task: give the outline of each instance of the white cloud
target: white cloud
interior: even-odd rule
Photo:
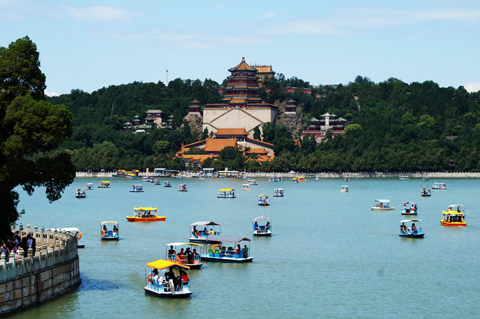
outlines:
[[[275,18],[276,14],[274,11],[270,11],[266,13],[261,16],[261,17],[268,18]]]
[[[46,90],[45,89],[44,94],[51,97],[56,96],[60,96],[60,94],[54,92],[50,92]]]
[[[132,16],[139,15],[139,11],[135,11],[127,10],[122,8],[111,6],[90,6],[82,7],[67,5],[62,5],[61,10],[68,16],[74,19],[79,20],[109,21],[114,20],[120,20],[128,18]]]
[[[468,92],[473,93],[471,92],[476,92],[480,91],[480,82],[471,82],[466,84],[465,83],[464,87]]]

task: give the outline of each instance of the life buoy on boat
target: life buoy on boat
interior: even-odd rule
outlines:
[[[153,283],[152,276],[152,274],[149,274],[148,278],[148,282]]]
[[[82,238],[82,235],[80,231],[78,231],[76,232],[77,240],[78,240]]]
[[[410,235],[412,234],[412,232],[411,228],[407,228],[407,234]]]
[[[215,252],[215,247],[218,247],[219,251],[221,251],[221,246],[218,244],[217,244],[212,247],[212,251]]]

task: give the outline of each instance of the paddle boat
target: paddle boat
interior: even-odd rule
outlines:
[[[248,242],[248,246],[251,240],[245,237],[224,236],[216,235],[212,235],[207,238],[207,252],[200,256],[202,261],[232,263],[241,263],[252,262],[253,258],[250,255],[250,248],[245,245],[242,249],[239,244],[244,241]],[[226,243],[233,244],[233,247],[231,246],[227,248],[222,244]]]
[[[428,177],[424,177],[423,180],[424,181],[429,181],[429,178]]]
[[[292,178],[293,183],[298,183],[298,181],[299,183],[298,178],[294,177],[295,178]]]
[[[133,222],[149,222],[154,221],[152,222],[161,221],[165,221],[166,217],[164,216],[157,216],[157,207],[154,208],[150,207],[143,207],[137,208],[133,207],[135,212],[134,216],[128,216],[126,217],[128,221]]]
[[[421,196],[423,197],[427,197],[431,196],[431,192],[430,188],[424,187],[421,190]]]
[[[217,194],[217,198],[236,198],[235,193],[235,189],[220,189],[218,193]]]
[[[277,188],[273,190],[275,191],[274,192],[273,196],[276,197],[284,197],[284,190],[281,188]]]
[[[251,190],[249,186],[249,184],[243,184],[242,186],[242,190],[245,191],[250,191]]]
[[[307,182],[307,179],[303,176],[301,176],[297,178],[298,182]]]
[[[78,198],[86,198],[86,193],[85,189],[81,188],[77,188],[75,191],[75,197]]]
[[[409,180],[409,177],[407,176],[400,176],[399,179],[402,180]]]
[[[377,203],[374,207],[371,207],[371,210],[374,211],[379,211],[394,210],[394,207],[390,206],[390,201],[385,199],[378,199],[374,202]]]
[[[190,237],[188,241],[198,243],[206,243],[208,237],[212,235],[221,235],[221,225],[212,221],[201,221],[190,224]]]
[[[253,235],[256,236],[271,236],[272,234],[272,227],[271,220],[268,218],[261,216],[259,217],[254,219],[252,223],[253,225]],[[266,221],[266,224],[262,225],[257,224],[260,221]]]
[[[346,185],[342,186],[341,187],[341,192],[349,192],[348,186]]]
[[[117,222],[115,221],[105,221],[100,224],[101,228],[101,239],[104,240],[119,240],[119,226]],[[113,225],[111,230],[108,229],[107,224],[108,226]]]
[[[187,184],[180,184],[178,190],[180,192],[188,192]]]
[[[467,227],[467,223],[463,220],[465,219],[464,212],[464,206],[462,205],[452,205],[448,206],[447,211],[443,211],[443,218],[441,221],[441,226],[460,227]]]
[[[447,188],[446,189],[446,184],[444,183],[434,183],[434,186],[433,184],[432,189],[446,190]]]
[[[186,269],[190,269],[190,267],[170,261],[162,260],[158,260],[153,262],[146,264],[145,273],[145,285],[144,289],[146,294],[162,298],[186,298],[191,296],[190,285],[188,276],[184,270]],[[165,270],[170,267],[170,271],[165,273],[165,276],[159,274],[159,271]],[[175,279],[181,275],[179,280]]]
[[[400,221],[401,225],[400,226],[400,230],[399,237],[418,238],[424,238],[424,234],[422,228],[423,227],[419,227],[421,222],[421,220],[417,219],[413,219],[409,220],[404,220]],[[407,225],[404,224],[407,223]]]
[[[142,177],[142,182],[150,182],[150,178],[151,177],[146,176]]]
[[[203,245],[196,243],[170,243],[166,245],[166,251],[165,255],[167,260],[173,262],[183,265],[188,266],[192,269],[200,269],[202,265],[200,256],[203,252]],[[185,248],[180,246],[188,246]]]
[[[263,206],[269,206],[270,202],[269,200],[269,196],[266,194],[263,194],[259,195],[258,201],[258,205]]]
[[[417,215],[417,204],[413,202],[406,202],[402,204],[403,206],[401,213],[403,215]]]
[[[93,190],[93,183],[87,183],[86,186],[86,190]]]
[[[172,187],[171,181],[165,181],[164,183],[164,187]]]
[[[100,181],[98,184],[98,188],[110,188],[110,182],[108,181]]]
[[[279,178],[275,177],[271,178],[269,178],[269,182],[278,182],[281,180]]]
[[[255,181],[257,180],[248,180],[248,184],[251,185],[257,185],[259,184]]]
[[[142,185],[137,184],[133,184],[132,186],[131,184],[130,192],[144,192],[143,187]]]
[[[155,179],[154,182],[155,185],[161,185],[161,181],[159,179]]]
[[[345,177],[345,182],[349,182],[350,178],[348,176],[346,179]]]

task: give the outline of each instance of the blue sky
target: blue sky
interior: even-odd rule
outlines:
[[[42,71],[47,75],[47,94],[63,94],[77,88],[90,92],[105,86],[135,82],[164,82],[167,68],[169,80],[176,78],[202,80],[209,78],[221,83],[229,74],[227,70],[240,62],[243,56],[249,64],[272,65],[275,71],[288,77],[297,76],[313,85],[348,83],[358,75],[367,76],[376,83],[395,77],[408,83],[433,80],[443,87],[464,85],[470,91],[480,91],[480,1],[467,0],[337,1],[224,1],[186,1],[164,0],[130,1],[116,0],[78,1],[0,0],[0,47],[27,35],[38,45]]]

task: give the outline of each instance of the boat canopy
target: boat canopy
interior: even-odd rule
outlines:
[[[385,203],[389,203],[390,201],[391,200],[383,199],[376,199],[375,202]]]
[[[87,185],[93,185],[93,183],[87,183]]]
[[[188,185],[185,184],[180,184],[179,187],[186,186]]]
[[[110,183],[110,181],[99,181],[102,183]]]
[[[411,204],[409,205],[416,205],[416,203],[412,202],[405,202],[401,205]]]
[[[283,191],[283,189],[281,188],[275,188],[274,191]]]
[[[163,269],[171,267],[179,267],[183,268],[190,269],[190,267],[182,265],[182,264],[172,262],[164,260],[156,260],[158,261],[151,262],[146,264],[146,266],[160,270]]]
[[[439,185],[445,185],[446,183],[439,182],[435,182],[434,184]]]
[[[260,220],[265,220],[270,221],[272,220],[268,218],[263,216],[259,216],[261,217],[258,217],[253,220],[254,222]]]
[[[101,223],[101,225],[108,224],[117,224],[117,225],[119,224],[115,221],[105,221]]]
[[[457,207],[464,207],[464,205],[463,205],[457,204],[459,205],[451,205],[447,206],[450,208]]]
[[[144,187],[140,184],[133,184],[130,186],[137,187]]]
[[[268,197],[270,196],[266,194],[262,194],[257,197],[263,197],[264,196]]]
[[[249,184],[242,184],[242,186],[249,186]]]
[[[137,210],[150,211],[157,210],[157,207],[154,208],[150,207],[145,207],[135,208],[134,206],[134,210],[137,211]]]
[[[400,221],[400,223],[409,222],[421,222],[421,220],[417,219],[413,219],[409,220],[404,220]]]
[[[200,222],[196,222],[189,225],[192,226],[207,226],[212,225],[219,226],[221,225],[212,221],[198,221]]]
[[[86,190],[82,188],[77,188],[76,190],[78,191],[79,190]]]
[[[218,235],[209,235],[206,239],[207,242],[222,242],[235,243],[239,243],[242,241],[251,241],[251,240],[245,237],[228,236]]]
[[[422,190],[425,189],[430,189],[427,187],[423,187]]]
[[[168,246],[180,246],[187,245],[198,246],[202,246],[201,244],[195,243],[169,243],[165,245]]]
[[[219,189],[219,191],[229,192],[234,191],[236,190],[232,189]]]
[[[342,186],[340,187],[342,188],[348,188],[348,185],[344,185]]]

